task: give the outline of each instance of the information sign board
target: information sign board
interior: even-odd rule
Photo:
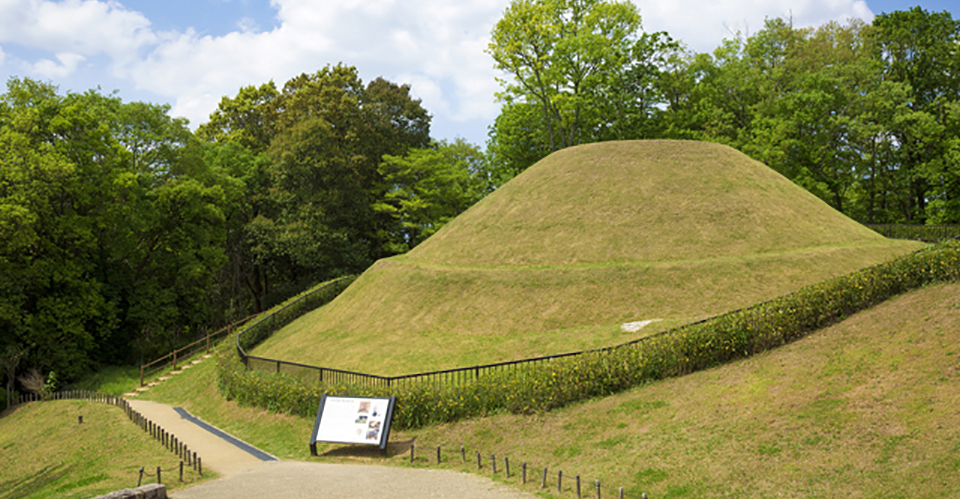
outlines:
[[[395,397],[385,398],[370,398],[329,396],[324,394],[321,398],[310,443],[312,455],[317,455],[316,442],[323,442],[368,445],[378,445],[382,450],[386,450],[390,425],[395,404]]]

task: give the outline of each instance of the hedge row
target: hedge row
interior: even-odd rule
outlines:
[[[321,394],[367,396],[397,395],[398,402],[393,422],[397,428],[412,428],[506,411],[521,413],[545,411],[584,399],[611,394],[646,382],[689,373],[741,358],[782,345],[902,293],[932,284],[960,280],[960,243],[952,242],[928,248],[888,262],[814,285],[770,301],[693,324],[662,332],[634,343],[490,374],[465,385],[443,387],[427,384],[392,389],[310,384],[289,376],[246,370],[235,350],[221,349],[218,358],[218,387],[226,398],[276,411],[307,416],[314,414]]]

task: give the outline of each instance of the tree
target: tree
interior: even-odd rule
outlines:
[[[885,80],[909,85],[910,94],[907,102],[912,114],[888,125],[898,144],[900,167],[908,177],[910,192],[904,212],[905,221],[922,221],[929,217],[940,221],[960,219],[960,213],[954,212],[952,207],[958,204],[956,138],[959,131],[954,109],[960,99],[960,22],[953,20],[949,12],[931,13],[919,7],[908,10],[882,14],[873,21],[877,57],[883,62],[883,75]],[[927,200],[936,201],[928,213]]]
[[[276,102],[275,137],[269,148],[272,195],[279,209],[275,218],[257,222],[257,233],[271,241],[263,246],[287,273],[284,277],[289,283],[304,278],[318,280],[361,271],[378,258],[392,254],[387,227],[394,220],[373,208],[388,189],[378,168],[383,155],[404,155],[410,148],[427,147],[429,138],[429,116],[417,100],[410,98],[409,88],[378,79],[364,87],[355,68],[340,65],[325,68],[314,74],[303,74],[287,82]]]
[[[243,86],[235,98],[223,97],[218,105],[218,109],[211,114],[209,121],[198,128],[197,135],[202,139],[213,142],[235,142],[255,153],[265,152],[274,136],[274,124],[277,109],[274,101],[281,95],[272,81],[258,86]]]
[[[499,114],[490,128],[488,141],[486,150],[491,171],[490,179],[491,189],[499,186],[522,172],[550,153],[549,142],[546,136],[546,125],[543,120],[543,116],[537,105],[524,102],[514,102],[503,105]]]
[[[12,79],[0,101],[0,255],[0,346],[21,345],[26,351],[24,359],[29,366],[56,372],[68,381],[103,363],[129,362],[136,354],[170,347],[184,331],[206,327],[218,320],[212,305],[213,280],[222,265],[222,190],[191,151],[196,145],[184,121],[169,118],[166,106],[122,103],[118,98],[93,92],[60,95],[54,86],[27,80]]]
[[[504,90],[497,97],[507,104],[522,103],[538,106],[545,129],[544,138],[549,151],[596,140],[606,119],[603,113],[613,82],[609,75],[618,74],[632,56],[645,53],[637,48],[641,17],[632,3],[603,0],[514,0],[495,27],[487,51],[494,59],[496,68],[507,73],[512,80],[501,80]]]
[[[458,139],[452,143],[440,142],[429,148],[412,149],[404,156],[385,155],[379,169],[388,187],[382,201],[374,205],[377,211],[386,214],[399,223],[400,229],[389,236],[392,252],[401,253],[413,248],[481,198],[483,193],[484,157],[477,147]]]

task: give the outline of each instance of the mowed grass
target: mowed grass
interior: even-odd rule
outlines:
[[[566,492],[556,497],[571,497],[574,475],[637,495],[645,491],[651,498],[814,497],[889,498],[935,498],[960,496],[960,379],[960,283],[927,288],[894,299],[780,349],[714,369],[646,385],[622,393],[543,414],[503,415],[391,434],[391,453],[385,460],[364,446],[320,445],[321,458],[310,458],[307,444],[314,419],[273,414],[226,401],[215,392],[213,363],[209,361],[147,392],[149,397],[188,408],[191,412],[284,459],[311,460],[347,459],[408,467],[408,445],[413,442],[422,458],[432,460],[437,445],[445,448],[445,466],[477,472],[473,456],[480,451],[486,464],[480,473],[490,474],[489,456],[509,457],[515,473],[522,461],[534,468],[564,471]],[[469,452],[467,466],[460,465],[456,450],[464,444]],[[529,491],[538,490],[539,478],[526,486]]]
[[[313,426],[313,419],[274,414],[264,409],[240,406],[235,402],[225,400],[216,389],[216,358],[209,358],[145,392],[139,398],[181,407],[211,424],[281,459],[302,459],[309,454],[308,445]]]
[[[426,451],[439,445],[510,457],[512,463],[526,462],[571,476],[575,473],[636,494],[646,492],[652,497],[751,498],[929,498],[960,497],[960,331],[960,283],[933,287],[902,296],[780,349],[716,369],[647,385],[613,396],[545,414],[531,416],[503,415],[396,435],[398,439],[416,437],[417,447]]]
[[[257,348],[254,355],[384,375],[394,375],[512,360],[606,346],[635,339],[640,335],[621,332],[620,324],[662,318],[642,334],[726,312],[785,294],[801,287],[872,265],[921,247],[921,243],[888,240],[859,225],[767,167],[730,148],[715,144],[669,141],[605,142],[571,148],[547,157],[467,211],[408,254],[377,262],[332,303],[296,321]]]
[[[8,412],[0,420],[0,498],[86,498],[105,494],[116,490],[136,487],[141,466],[155,476],[157,466],[170,471],[163,473],[163,482],[170,491],[216,476],[208,472],[202,478],[195,472],[186,468],[183,483],[179,482],[179,459],[131,422],[120,408],[96,402],[77,400],[61,400],[26,404]],[[157,483],[155,478],[144,478],[144,483]],[[83,416],[83,423],[78,425],[78,416]]]

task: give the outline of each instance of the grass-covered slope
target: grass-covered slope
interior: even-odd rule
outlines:
[[[650,384],[612,396],[534,416],[507,414],[397,434],[396,439],[416,437],[418,448],[427,449],[440,445],[457,450],[460,445],[543,467],[581,475],[656,498],[773,498],[933,498],[960,497],[960,342],[960,283],[933,286],[900,296],[784,347],[724,366]]]
[[[621,323],[649,319],[665,319],[658,327],[675,325],[756,303],[824,279],[874,264],[918,247],[917,243],[887,240],[836,212],[823,202],[770,169],[725,146],[700,142],[636,141],[586,145],[554,153],[499,189],[406,255],[379,261],[331,304],[295,322],[256,350],[255,354],[374,373],[395,374],[544,355],[613,344],[637,337],[619,330]]]
[[[525,461],[534,469],[563,470],[566,490],[555,497],[574,497],[573,475],[602,480],[606,487],[623,487],[634,496],[644,492],[655,498],[810,497],[902,497],[935,498],[960,496],[960,360],[960,283],[933,285],[893,299],[781,348],[705,371],[650,383],[615,395],[533,415],[508,414],[391,433],[391,463],[404,466],[410,458],[404,444],[416,442],[419,461],[433,467],[432,448],[444,446],[447,466],[476,472],[476,464],[461,465],[457,449],[464,444],[469,455],[508,457],[514,467]],[[185,406],[193,413],[285,459],[328,459],[332,456],[367,456],[362,448],[330,444],[321,446],[321,452],[334,451],[327,457],[309,458],[307,444],[314,418],[272,414],[263,409],[240,407],[221,398],[213,387],[213,364],[204,364],[146,393],[167,403]],[[538,479],[527,482],[526,491],[538,490]],[[519,483],[516,471],[509,483]],[[489,465],[479,473],[490,474]]]
[[[208,472],[202,478],[189,468],[185,469],[184,482],[178,482],[180,459],[130,421],[119,407],[83,400],[60,400],[24,404],[8,412],[0,420],[0,498],[88,498],[127,488],[136,487],[141,467],[154,474],[158,465],[164,470],[178,470],[164,474],[163,482],[170,489],[178,489],[214,475]],[[156,478],[145,477],[143,483],[155,483]],[[83,423],[78,425],[78,416],[83,416]]]

